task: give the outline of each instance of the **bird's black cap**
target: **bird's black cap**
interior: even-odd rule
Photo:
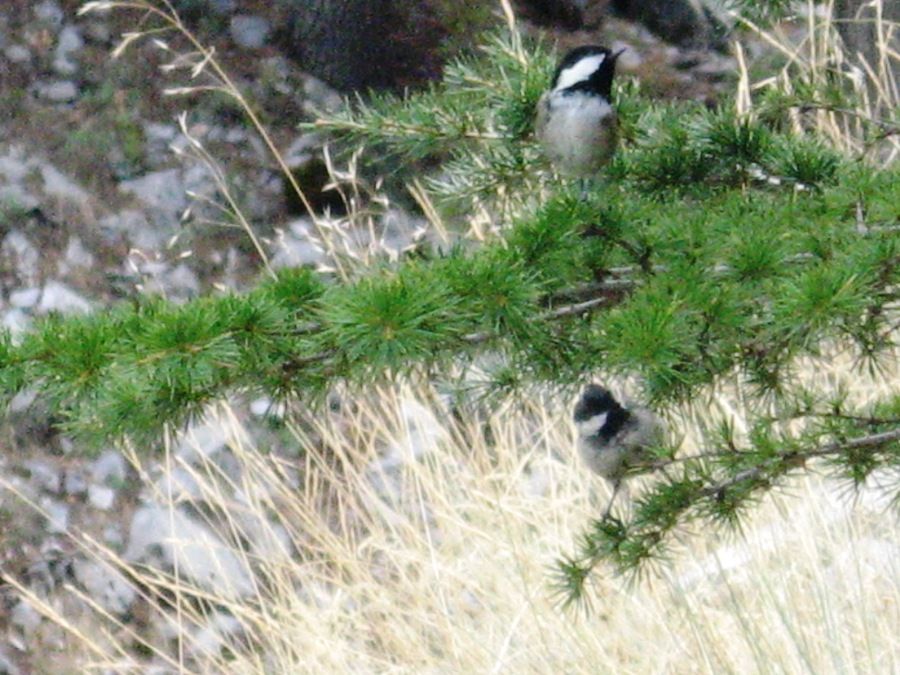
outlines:
[[[603,425],[596,433],[601,440],[608,441],[616,435],[628,422],[632,417],[631,413],[620,404],[606,388],[595,384],[587,386],[576,406],[574,413],[574,421],[578,423],[587,421],[596,416],[605,413],[607,417]]]
[[[595,384],[590,384],[585,389],[575,408],[574,415],[574,420],[577,422],[585,421],[599,414],[607,413],[621,407],[611,393],[605,388]]]
[[[571,50],[563,57],[554,74],[552,82],[555,87],[562,72],[584,58],[593,56],[602,55],[606,57],[598,68],[588,79],[582,80],[563,90],[565,92],[574,92],[581,91],[602,94],[607,100],[611,97],[612,82],[615,71],[616,60],[625,49],[613,52],[607,47],[596,45],[584,45]]]

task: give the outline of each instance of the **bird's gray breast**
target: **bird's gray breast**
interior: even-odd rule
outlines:
[[[615,147],[615,113],[610,103],[601,97],[580,92],[554,92],[545,97],[539,105],[537,128],[538,135],[547,156],[561,173],[577,176],[588,176],[597,172],[602,165],[608,161]]]

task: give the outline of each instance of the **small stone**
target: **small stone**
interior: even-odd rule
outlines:
[[[25,233],[18,230],[12,230],[0,244],[0,253],[5,265],[12,265],[19,279],[26,283],[36,283],[41,276],[38,264],[41,258],[41,254]],[[16,303],[11,303],[15,307]]]
[[[617,60],[617,65],[625,72],[637,70],[642,64],[643,60],[640,51],[634,48],[631,44],[619,40],[615,40],[609,47],[615,52],[622,51]]]
[[[13,336],[21,335],[29,329],[31,322],[28,314],[19,308],[14,308],[0,315],[0,326],[10,331]]]
[[[232,639],[242,631],[242,623],[231,615],[221,611],[217,611],[207,617],[205,622],[191,637],[189,641],[191,653],[209,658],[217,658],[221,652],[228,644],[229,639]]]
[[[121,485],[125,480],[127,473],[127,466],[126,461],[120,453],[114,450],[109,450],[102,453],[92,464],[90,469],[93,482],[99,485],[116,487]]]
[[[51,82],[40,82],[35,85],[35,91],[38,97],[54,103],[68,103],[74,101],[78,96],[78,90],[76,86],[72,81],[66,80]]]
[[[143,129],[146,146],[147,159],[150,164],[160,164],[169,160],[171,156],[171,145],[178,139],[178,130],[176,126],[169,124],[164,124],[153,122],[148,122],[144,124]]]
[[[70,510],[67,504],[51,500],[47,500],[41,504],[46,513],[48,521],[47,527],[47,531],[52,534],[60,534],[65,533],[68,529]]]
[[[72,52],[81,49],[84,45],[84,41],[78,28],[72,25],[68,25],[63,28],[58,37],[56,50],[57,54],[64,57],[68,57]]]
[[[269,22],[265,18],[255,15],[238,15],[231,18],[230,31],[235,43],[242,47],[249,49],[258,49],[264,46],[271,29]]]
[[[48,462],[34,459],[25,462],[24,467],[30,472],[31,480],[43,490],[55,494],[60,493],[62,485],[60,473],[53,465]]]
[[[209,458],[214,454],[227,447],[230,436],[228,429],[221,424],[211,423],[194,424],[181,435],[177,452],[178,456],[190,463],[200,464],[205,462],[205,458]]]
[[[146,206],[154,225],[165,233],[160,234],[164,240],[178,227],[181,215],[188,204],[185,192],[185,183],[181,170],[174,168],[149,173],[131,180],[123,181],[119,184],[119,189],[124,192],[132,194]]]
[[[24,64],[30,62],[31,58],[31,52],[25,47],[21,45],[9,45],[4,51],[5,56],[11,63]]]
[[[9,302],[11,306],[24,309],[31,309],[40,301],[41,289],[34,287],[19,289],[11,292],[9,296]]]
[[[65,314],[80,314],[87,313],[92,309],[89,302],[63,284],[55,281],[49,281],[43,288],[31,287],[17,290],[10,294],[10,304],[15,307],[28,309],[37,314],[45,315],[51,312],[57,312]]]
[[[101,233],[107,244],[116,244],[123,240],[132,247],[147,251],[159,249],[165,244],[166,234],[151,226],[146,216],[142,211],[135,209],[128,209],[118,213],[112,214],[99,220],[98,225]]]
[[[44,287],[41,301],[37,308],[39,313],[43,315],[53,312],[64,314],[85,314],[90,312],[92,308],[91,304],[79,294],[63,284],[55,281],[49,281]]]
[[[58,73],[65,76],[74,74],[78,68],[76,63],[72,61],[72,55],[84,46],[84,41],[78,28],[69,24],[60,32],[54,56],[53,69]]]
[[[75,202],[80,205],[83,204],[90,199],[90,194],[73,180],[54,167],[53,165],[46,163],[41,163],[39,167],[40,172],[44,185],[44,192],[48,195],[61,199]]]
[[[209,5],[212,12],[221,15],[227,15],[233,13],[237,8],[237,4],[236,0],[209,0]]]
[[[304,108],[311,112],[317,110],[328,112],[335,112],[344,106],[344,98],[335,90],[321,80],[312,76],[305,76],[303,84],[303,92],[305,96]]]
[[[42,622],[42,616],[27,600],[21,599],[12,609],[9,616],[11,624],[18,628],[26,638],[32,635]]]
[[[61,26],[65,16],[63,10],[57,3],[50,0],[45,0],[37,4],[34,8],[34,15],[39,20],[47,23],[56,28]]]
[[[122,615],[127,612],[137,597],[136,591],[123,574],[112,566],[99,560],[91,559],[78,559],[73,564],[73,570],[75,578],[84,588],[93,600],[97,602],[105,609],[115,615]]]
[[[153,505],[140,508],[135,512],[131,523],[128,547],[124,555],[125,559],[132,562],[145,562],[149,564],[163,564],[170,568],[176,566],[180,573],[204,589],[215,592],[217,596],[224,598],[248,597],[255,593],[252,573],[245,559],[237,553],[203,524],[180,510]]]
[[[71,467],[66,470],[63,482],[63,487],[66,494],[70,496],[79,496],[85,494],[88,490],[88,484],[83,470],[75,467]]]
[[[109,510],[113,505],[115,501],[116,493],[113,489],[105,486],[97,485],[90,485],[88,489],[88,502],[95,508],[105,511]]]
[[[100,21],[92,21],[85,24],[85,35],[86,39],[92,42],[103,45],[109,44],[111,40],[111,32],[107,23]]]
[[[103,541],[111,548],[117,551],[121,551],[124,546],[124,537],[119,525],[111,525],[103,530]]]
[[[20,675],[21,671],[13,662],[3,649],[0,649],[0,675]]]
[[[276,402],[267,397],[261,397],[251,402],[250,407],[251,413],[256,416],[271,419],[280,419],[285,416],[287,409],[286,405],[282,402]]]
[[[167,274],[165,280],[165,290],[168,297],[176,299],[187,299],[198,296],[200,292],[200,282],[196,274],[190,267],[183,263],[180,263]]]
[[[168,500],[175,502],[199,500],[203,498],[203,488],[193,474],[182,467],[176,466],[169,472],[163,473],[154,485],[154,492],[164,496]]]
[[[66,274],[76,269],[89,269],[93,267],[95,263],[95,259],[93,255],[85,246],[79,237],[72,236],[69,240],[66,250],[63,257],[60,261],[58,267],[61,274]]]

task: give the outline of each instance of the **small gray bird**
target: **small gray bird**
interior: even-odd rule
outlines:
[[[616,61],[622,51],[614,53],[606,47],[589,45],[579,47],[566,54],[556,69],[550,90],[543,94],[537,105],[536,134],[547,157],[561,174],[580,179],[584,181],[594,176],[613,156],[617,143],[617,116],[611,101],[611,91]]]
[[[661,442],[664,429],[661,421],[650,410],[640,407],[624,408],[606,388],[591,383],[584,391],[575,408],[574,419],[577,428],[579,453],[590,469],[607,479],[613,486],[613,494],[606,512],[608,514],[626,474],[640,471],[642,464],[650,464],[655,457],[648,449]]]

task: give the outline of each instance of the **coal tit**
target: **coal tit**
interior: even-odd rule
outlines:
[[[617,116],[611,101],[611,91],[616,61],[623,50],[614,53],[606,47],[589,45],[576,48],[566,54],[556,69],[550,90],[544,93],[538,103],[535,127],[537,136],[547,157],[561,174],[583,180],[594,176],[611,158],[617,146]]]
[[[649,469],[655,457],[648,449],[661,442],[663,435],[663,424],[650,410],[636,406],[626,410],[607,389],[593,383],[585,389],[574,410],[574,419],[577,429],[579,454],[591,470],[607,479],[613,486],[613,501],[626,474]]]

